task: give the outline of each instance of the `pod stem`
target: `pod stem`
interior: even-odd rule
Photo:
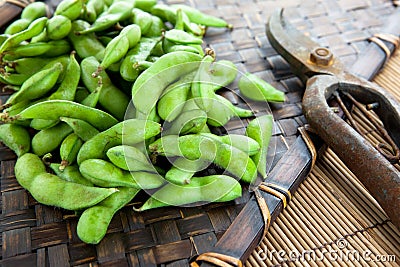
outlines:
[[[8,108],[12,106],[12,104],[11,103],[7,103],[0,106],[0,111],[1,111]],[[2,118],[2,115],[0,115],[0,118]],[[4,90],[4,89],[6,86],[2,89]],[[3,114],[5,114],[4,112]]]
[[[210,48],[205,48],[205,56],[208,56],[206,55],[211,56],[215,61],[216,57],[216,54],[214,50]]]
[[[64,171],[64,170],[69,164],[70,163],[66,160],[62,160],[60,164],[59,169],[60,171]]]
[[[47,166],[49,166],[51,164],[52,154],[50,153],[45,154],[42,158],[42,162]]]
[[[7,90],[17,91],[21,88],[19,86],[7,85],[2,88],[2,92],[5,92]]]
[[[9,123],[17,120],[21,118],[22,117],[18,114],[13,116],[9,116],[9,113],[7,112],[5,112],[0,114],[0,120],[6,123]]]
[[[97,70],[96,71],[92,73],[92,77],[94,78],[98,77],[101,72],[102,70],[103,72],[103,67],[102,66],[98,66]]]
[[[134,207],[136,206],[132,206],[132,209],[136,212],[141,212],[142,211],[140,206],[140,208],[138,208]]]

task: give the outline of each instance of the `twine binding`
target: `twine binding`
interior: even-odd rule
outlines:
[[[191,267],[199,267],[198,261],[201,261],[211,263],[219,267],[243,267],[243,264],[240,259],[238,259],[234,257],[222,254],[213,252],[207,252],[200,255],[196,258],[194,262],[191,263]]]
[[[20,0],[22,1],[16,0],[1,0],[0,2],[0,6],[4,5],[5,3],[9,3],[16,6],[23,8],[24,8],[31,3],[32,3],[32,1],[28,1]]]
[[[377,45],[382,49],[386,56],[384,66],[387,63],[392,54],[390,51],[390,50],[386,44],[382,41],[385,41],[393,44],[395,48],[395,50],[397,49],[400,43],[400,39],[399,37],[392,34],[384,33],[377,33],[379,34],[374,34],[374,36],[368,39],[369,41],[373,42]]]

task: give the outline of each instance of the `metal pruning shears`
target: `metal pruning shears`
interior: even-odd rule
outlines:
[[[285,20],[283,10],[279,10],[271,15],[267,28],[267,35],[271,44],[275,49],[290,65],[294,73],[306,84],[306,88],[303,99],[303,112],[310,126],[334,151],[360,180],[380,204],[394,224],[400,229],[400,172],[391,164],[399,161],[400,155],[400,104],[388,93],[377,85],[346,71],[344,66],[339,60],[328,48],[322,47],[299,31]],[[365,112],[370,106],[383,122],[383,126],[375,121],[377,128],[386,139],[387,143],[379,144],[375,147],[364,138],[356,123],[352,122],[344,100],[349,104],[354,105]],[[338,109],[349,119],[350,124],[346,123],[338,114]],[[328,106],[333,100],[337,103],[338,107]],[[399,33],[394,36],[398,37]]]

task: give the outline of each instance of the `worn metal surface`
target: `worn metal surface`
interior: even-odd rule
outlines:
[[[333,111],[327,102],[335,92],[348,93],[360,102],[366,104],[378,102],[378,106],[375,110],[395,144],[400,145],[400,106],[391,95],[378,86],[364,79],[344,71],[344,65],[327,49],[323,48],[301,33],[285,21],[283,10],[279,10],[270,17],[267,29],[267,35],[272,45],[289,63],[294,71],[307,85],[303,100],[303,111],[310,125],[339,156],[359,178],[384,209],[395,225],[400,229],[400,172],[380,153],[355,130]],[[395,27],[400,21],[400,12],[398,9],[390,19],[389,33],[399,36],[400,32],[400,27]]]

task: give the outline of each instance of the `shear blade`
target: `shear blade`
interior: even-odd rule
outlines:
[[[266,33],[269,40],[272,46],[291,66],[293,72],[305,82],[307,79],[316,74],[324,74],[337,75],[343,72],[343,67],[339,60],[333,56],[331,63],[324,66],[313,63],[310,59],[311,52],[318,48],[321,48],[321,46],[303,33],[298,30],[289,22],[285,18],[284,13],[284,9],[278,9],[271,15],[267,24]]]

